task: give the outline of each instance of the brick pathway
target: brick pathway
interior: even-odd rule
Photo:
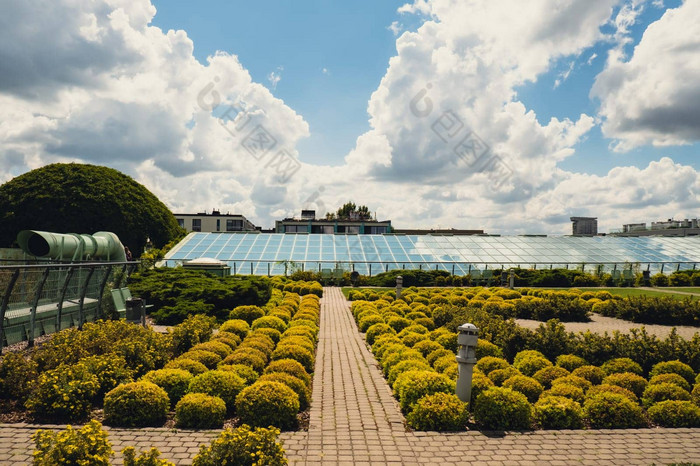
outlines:
[[[325,288],[322,301],[321,328],[314,380],[309,432],[283,433],[281,437],[292,465],[391,465],[432,464],[534,465],[605,464],[634,465],[667,464],[675,462],[700,462],[700,429],[671,429],[540,431],[521,433],[464,432],[449,434],[426,432],[406,432],[401,414],[375,361],[353,323],[348,304],[338,288]],[[179,464],[189,464],[201,444],[207,444],[217,435],[218,431],[189,431],[162,429],[109,429],[109,437],[115,451],[129,445],[145,449],[156,445],[165,457]],[[30,464],[32,447],[29,437],[39,427],[61,428],[63,426],[0,425],[0,464]]]

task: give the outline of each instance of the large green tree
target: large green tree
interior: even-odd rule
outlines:
[[[156,247],[161,247],[182,233],[172,212],[150,191],[130,177],[116,170],[106,167],[83,164],[56,164],[45,166],[19,176],[0,186],[0,247],[8,247],[14,242],[19,231],[27,229],[40,230],[62,233],[93,233],[97,231],[111,231],[117,234],[122,242],[136,255],[140,254],[148,237]]]

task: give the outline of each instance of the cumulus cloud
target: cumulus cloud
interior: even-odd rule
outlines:
[[[700,69],[700,0],[687,0],[677,8],[667,10],[660,19],[647,28],[629,60],[619,53],[611,53],[604,70],[597,77],[591,92],[592,96],[600,99],[600,116],[604,119],[602,129],[605,136],[614,139],[613,149],[621,153],[646,144],[661,146],[685,144],[700,140],[700,83],[697,79]]]

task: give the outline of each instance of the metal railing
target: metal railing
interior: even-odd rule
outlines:
[[[377,261],[355,260],[289,260],[285,261],[257,260],[221,260],[230,267],[232,274],[270,275],[282,275],[286,272],[290,273],[296,270],[308,270],[321,272],[322,269],[342,269],[349,272],[354,271],[370,276],[393,270],[443,270],[455,275],[470,275],[488,270],[492,271],[512,268],[535,269],[575,269],[591,273],[606,273],[630,271],[635,272],[669,273],[682,270],[700,270],[700,263],[692,262],[614,262],[610,261],[602,262],[583,261],[579,262],[535,262],[513,261],[498,262],[426,261]],[[166,259],[159,264],[172,267],[181,265],[186,261],[175,259]]]
[[[77,263],[38,263],[19,265],[0,265],[0,327],[0,340],[2,347],[23,341],[32,346],[36,337],[45,334],[56,332],[64,328],[75,326],[81,328],[84,322],[102,317],[102,302],[105,288],[108,283],[117,288],[139,264],[138,262],[79,262]]]

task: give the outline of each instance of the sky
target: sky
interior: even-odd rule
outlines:
[[[700,0],[497,0],[407,0],[305,1],[59,0],[44,2],[0,1],[0,182],[53,162],[77,162],[110,166],[136,178],[178,214],[215,210],[242,214],[266,229],[277,219],[315,208],[319,217],[352,199],[399,228],[468,228],[500,234],[565,234],[571,231],[569,216],[596,216],[602,233],[620,228],[623,224],[700,216]]]

